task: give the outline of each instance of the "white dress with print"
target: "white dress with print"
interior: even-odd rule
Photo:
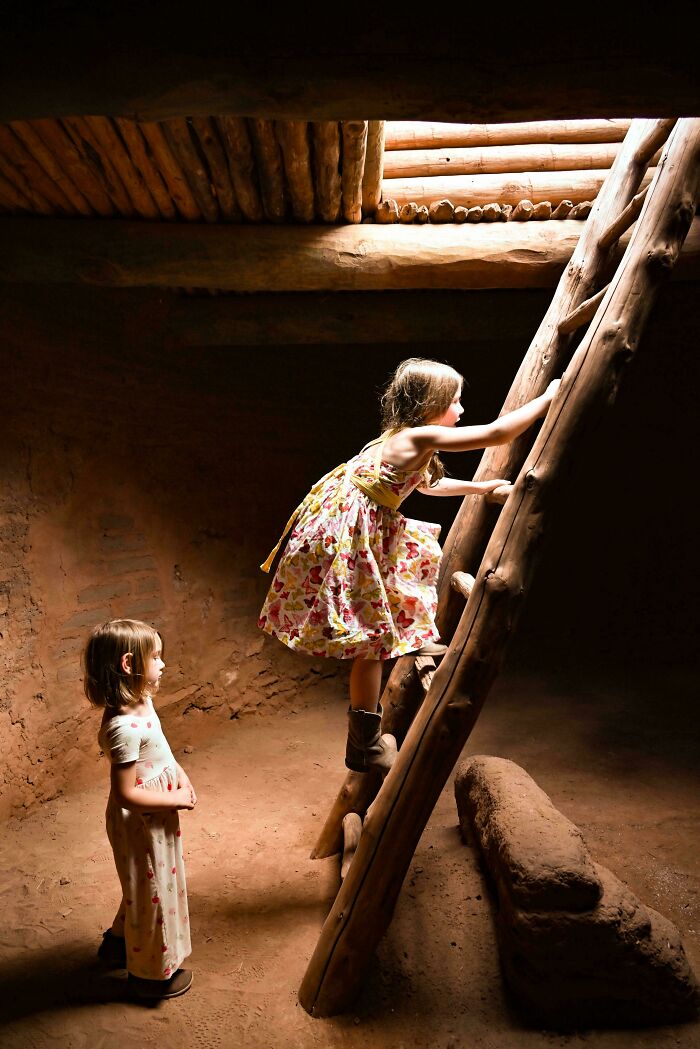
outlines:
[[[107,831],[122,889],[122,901],[112,927],[114,935],[125,936],[128,973],[147,979],[168,979],[191,952],[186,884],[178,810],[158,809],[152,813],[131,811],[118,806],[110,792],[106,815]],[[131,714],[117,715],[102,724],[98,738],[100,746],[113,765],[135,762],[136,784],[145,789],[167,792],[177,790],[177,772],[175,759],[161,728],[159,719],[149,698],[149,712],[143,716]]]

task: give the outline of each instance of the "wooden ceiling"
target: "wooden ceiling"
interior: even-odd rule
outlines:
[[[261,291],[334,291],[552,286],[572,250],[584,219],[631,117],[693,114],[700,108],[692,34],[674,34],[674,50],[664,47],[662,26],[651,45],[627,25],[625,35],[607,34],[604,42],[557,25],[548,28],[547,45],[534,48],[514,34],[480,34],[478,46],[467,46],[457,33],[422,34],[394,24],[388,37],[369,25],[340,36],[298,17],[241,16],[238,10],[177,24],[151,4],[130,24],[126,6],[105,15],[56,4],[39,26],[18,11],[6,13],[6,51],[0,71],[0,222],[5,248],[0,255],[0,280]]]

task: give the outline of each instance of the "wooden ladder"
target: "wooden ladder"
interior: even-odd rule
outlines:
[[[423,830],[474,725],[501,664],[524,597],[530,587],[559,478],[564,475],[581,434],[614,398],[625,366],[632,359],[656,294],[676,261],[696,209],[700,168],[700,119],[634,120],[602,188],[552,301],[515,378],[501,413],[508,412],[543,392],[551,379],[564,372],[562,383],[530,451],[526,434],[507,446],[485,449],[475,479],[519,475],[503,509],[478,499],[465,499],[446,540],[439,583],[438,630],[450,646],[439,667],[421,657],[405,656],[397,660],[383,693],[383,731],[393,733],[402,744],[395,764],[383,783],[377,774],[348,774],[311,856],[329,856],[343,849],[343,819],[351,811],[365,817],[356,851],[324,926],[300,988],[299,1001],[312,1016],[327,1016],[349,1009],[360,991],[371,955],[389,923],[406,873]],[[637,193],[650,159],[668,138],[649,190]],[[588,323],[588,328],[572,355],[572,334]],[[624,254],[620,239],[637,222]],[[467,571],[480,563],[475,580]]]

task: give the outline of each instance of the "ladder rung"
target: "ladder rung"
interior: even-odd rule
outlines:
[[[344,841],[340,875],[342,881],[345,877],[350,866],[360,840],[362,829],[362,819],[358,813],[354,812],[347,813],[342,822],[343,836]]]
[[[451,579],[451,585],[453,589],[463,595],[465,599],[468,599],[475,584],[475,578],[470,574],[465,572],[457,571],[452,574]]]
[[[605,287],[585,301],[565,317],[563,321],[558,325],[558,330],[560,335],[569,334],[590,321],[593,317],[609,286],[608,284]]]
[[[620,214],[607,228],[600,236],[598,243],[600,249],[605,250],[612,246],[637,219],[641,211],[648,190],[648,186],[635,196]]]
[[[429,689],[436,667],[433,657],[417,655],[414,662],[416,672],[419,678],[422,687],[426,694]]]

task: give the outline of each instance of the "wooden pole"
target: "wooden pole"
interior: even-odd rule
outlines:
[[[312,132],[314,151],[314,173],[318,213],[323,222],[335,223],[339,217],[341,204],[340,145],[340,127],[338,121],[321,121],[312,123]]]
[[[197,138],[201,150],[206,160],[209,171],[209,182],[224,220],[231,222],[241,222],[242,213],[237,200],[229,170],[227,157],[220,139],[217,126],[211,118],[192,117],[192,129]]]
[[[158,123],[140,123],[139,127],[151,152],[155,163],[162,176],[177,210],[185,220],[194,222],[201,221],[203,216],[181,167],[166,138],[162,125]]]
[[[115,213],[115,207],[102,185],[96,178],[92,170],[85,162],[62,125],[57,121],[49,119],[39,119],[32,122],[32,130],[38,135],[46,149],[51,153],[57,165],[64,171],[67,178],[77,189],[79,193],[96,213],[103,217],[112,217]]]
[[[524,172],[499,175],[493,174],[415,178],[384,178],[382,185],[382,197],[395,199],[400,206],[411,201],[429,206],[434,201],[449,199],[453,204],[469,207],[495,202],[516,205],[525,199],[533,203],[546,200],[555,205],[564,200],[571,200],[574,204],[595,199],[609,171],[596,169],[580,171]],[[645,185],[651,178],[651,172],[646,178]]]
[[[384,159],[384,178],[417,178],[472,174],[516,172],[567,171],[610,168],[619,149],[619,144],[573,144],[563,145],[529,144],[492,147],[460,147],[437,149],[388,151]]]
[[[286,199],[285,184],[280,147],[274,132],[274,122],[270,120],[255,118],[248,122],[257,163],[258,176],[262,195],[262,199],[266,217],[273,222],[283,222],[286,216]]]
[[[614,120],[599,120],[557,120],[527,121],[514,123],[480,124],[391,120],[386,120],[385,147],[386,151],[475,147],[493,147],[511,145],[528,145],[533,143],[562,144],[619,142],[623,140],[631,123],[630,119]]]
[[[47,176],[44,169],[27,148],[11,127],[0,124],[0,150],[10,163],[21,173],[24,184],[34,187],[50,207],[53,213],[74,214],[75,209],[59,184]]]
[[[384,143],[385,121],[371,120],[368,123],[366,153],[364,169],[362,180],[362,212],[364,216],[374,214],[381,200],[381,185],[383,177],[384,161]]]
[[[132,120],[116,117],[115,122],[132,163],[146,185],[156,205],[160,217],[166,220],[172,220],[177,218],[178,213],[174,203],[167,189],[163,178],[151,154],[139,125]]]
[[[256,165],[245,119],[223,115],[216,120],[221,132],[228,159],[229,168],[237,199],[244,217],[250,222],[261,222],[264,218],[264,211],[257,182]]]
[[[614,397],[626,365],[632,359],[656,294],[677,258],[696,208],[700,165],[700,120],[679,120],[622,263],[594,321],[566,371],[563,382],[491,538],[472,593],[448,652],[434,678],[430,692],[365,823],[357,852],[330,913],[300,988],[300,1003],[314,1016],[329,1016],[351,1006],[361,987],[369,958],[387,926],[420,835],[475,722],[498,670],[537,563],[540,545],[559,483],[563,482],[577,442]]]
[[[341,122],[342,134],[342,209],[344,218],[350,223],[360,223],[362,218],[362,187],[367,141],[367,121],[350,120]]]
[[[134,164],[131,157],[124,144],[123,140],[110,119],[106,117],[96,117],[86,116],[84,120],[86,125],[92,132],[95,140],[99,145],[102,157],[107,157],[121,182],[137,213],[147,219],[160,219],[160,213],[149,187],[140,171]]]
[[[314,189],[311,174],[309,127],[307,121],[275,121],[275,131],[280,145],[290,198],[293,217],[300,222],[312,222],[314,218]]]
[[[193,142],[190,124],[186,118],[173,118],[163,123],[162,128],[173,155],[177,158],[182,172],[190,187],[193,196],[201,213],[206,221],[212,223],[218,222],[220,213],[217,201],[212,190],[209,174]]]
[[[596,278],[609,256],[599,245],[600,235],[624,209],[637,190],[645,170],[645,158],[651,148],[657,150],[660,137],[669,135],[674,121],[637,120],[633,122],[567,266],[560,279],[552,301],[533,339],[507,396],[500,414],[506,414],[543,392],[550,380],[563,370],[568,359],[570,336],[559,332],[559,323],[572,313],[593,291]],[[484,500],[465,497],[444,543],[439,583],[437,625],[441,637],[449,641],[463,610],[463,602],[449,586],[455,572],[474,572],[481,560],[487,541],[499,514],[498,507]],[[400,744],[423,697],[411,656],[404,656],[395,663],[382,696],[383,730],[392,733]],[[528,439],[527,433],[509,445],[484,449],[474,480],[496,477],[512,478],[518,473],[526,452]],[[339,820],[344,814],[341,797],[349,807],[362,814],[366,811],[347,789],[347,778],[327,818],[313,852],[320,858],[335,850],[340,834]],[[364,787],[363,802],[370,804],[373,796]],[[533,224],[519,225],[515,228],[528,229]],[[555,228],[568,222],[546,224]]]
[[[50,215],[55,213],[52,205],[35,187],[32,183],[27,180],[23,172],[6,156],[0,153],[0,170],[6,183],[13,186],[17,194],[27,202],[23,209],[31,213]]]
[[[56,186],[56,190],[64,195],[74,210],[79,214],[86,216],[92,216],[95,212],[86,199],[76,186],[31,124],[18,121],[8,125],[25,147],[28,153],[37,163],[46,174],[49,181]]]
[[[136,215],[136,210],[109,153],[105,151],[86,117],[78,116],[63,117],[62,122],[83,162],[91,171],[96,182],[104,189],[120,215],[125,218],[130,218]]]

